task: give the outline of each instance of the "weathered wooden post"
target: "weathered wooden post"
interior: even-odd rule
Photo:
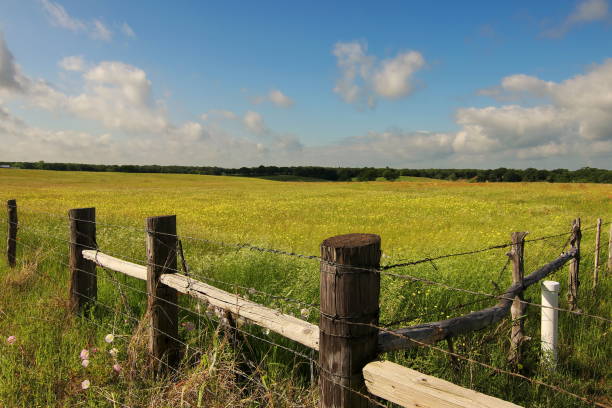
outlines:
[[[321,368],[320,377],[320,408],[360,408],[369,406],[362,370],[365,365],[376,358],[378,330],[380,283],[380,274],[374,270],[379,268],[381,252],[381,239],[377,234],[347,234],[326,239],[321,245],[320,286],[320,338],[319,359]]]
[[[612,273],[612,224],[610,225],[609,236],[608,256],[607,267],[607,271],[608,273]]]
[[[7,212],[8,210],[7,219],[8,226],[7,229],[7,262],[10,267],[14,267],[16,263],[17,234],[18,226],[18,222],[17,207],[16,200],[12,199],[7,201]]]
[[[576,254],[574,258],[570,260],[569,269],[568,290],[568,294],[567,294],[569,309],[573,311],[578,311],[578,289],[580,284],[579,279],[580,253],[581,227],[581,223],[580,218],[576,218],[572,224],[572,234],[570,240],[571,248],[576,250]]]
[[[96,264],[92,261],[85,259],[82,254],[82,249],[96,249],[96,231],[95,208],[81,208],[79,209],[71,209],[68,213],[70,225],[69,264],[71,276],[71,285],[70,292],[71,306],[74,312],[79,313],[97,299],[97,287]]]
[[[177,291],[165,285],[159,281],[162,274],[176,273],[177,265],[176,215],[169,216],[151,217],[146,219],[147,245],[147,283],[148,305],[147,310],[150,325],[149,332],[149,351],[153,359],[152,363],[156,371],[162,371],[165,367],[161,362],[175,368],[179,362],[178,323],[178,298]]]
[[[594,262],[593,279],[593,289],[595,289],[598,283],[599,268],[600,258],[600,241],[601,229],[602,219],[598,218],[597,222],[595,238]]]
[[[520,348],[522,343],[529,338],[524,335],[524,320],[526,316],[526,312],[527,304],[521,301],[524,300],[522,292],[515,297],[511,309],[512,322],[510,352],[509,350],[508,360],[510,364],[517,366],[520,361]],[[507,254],[511,261],[513,266],[512,271],[512,276],[513,284],[518,284],[523,285],[524,273],[524,240],[529,232],[515,232],[511,234],[512,244],[512,249]]]

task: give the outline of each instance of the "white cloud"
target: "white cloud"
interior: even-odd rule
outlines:
[[[93,20],[93,26],[91,32],[92,38],[104,41],[110,41],[112,38],[112,33],[104,23],[97,19]]]
[[[124,34],[125,35],[129,37],[135,37],[135,33],[131,27],[125,22],[124,22],[121,27],[121,29]]]
[[[267,94],[263,96],[259,96],[252,98],[251,102],[256,105],[269,101],[278,107],[288,108],[294,105],[294,101],[278,89],[272,89]]]
[[[58,64],[61,68],[68,71],[72,71],[81,72],[85,70],[85,64],[84,60],[82,56],[69,56],[62,59]]]
[[[558,82],[545,81],[535,77],[524,75],[513,75],[502,79],[495,96],[502,99],[506,97],[542,100],[546,103],[528,106],[508,105],[498,107],[472,108],[459,109],[456,116],[457,122],[463,129],[457,133],[453,146],[456,152],[467,154],[505,152],[521,159],[541,157],[562,157],[573,152],[593,156],[605,152],[609,152],[612,145],[612,59],[608,59],[601,64],[593,66],[589,72]]]
[[[110,41],[114,33],[99,19],[94,19],[90,22],[70,16],[64,7],[60,4],[51,0],[40,0],[44,10],[52,25],[69,30],[73,32],[84,32],[94,39],[104,41]],[[133,32],[127,23],[123,23],[122,30],[127,36],[134,36]]]
[[[253,111],[247,111],[243,118],[243,123],[247,130],[258,135],[264,135],[270,132],[269,131],[261,114]]]
[[[41,0],[44,9],[52,24],[56,26],[70,30],[75,32],[79,31],[83,31],[87,28],[84,22],[78,19],[71,17],[64,8],[63,6],[50,0]]]
[[[578,3],[572,13],[566,17],[564,21],[557,26],[544,31],[544,36],[555,38],[561,37],[576,26],[593,22],[606,20],[609,16],[609,6],[607,0],[581,0]]]
[[[18,80],[18,69],[15,63],[14,58],[11,52],[8,48],[4,39],[4,35],[0,31],[0,92],[2,89],[16,91],[21,90],[21,85]]]
[[[345,43],[339,42],[334,47],[332,53],[337,59],[337,64],[341,74],[333,90],[342,97],[345,102],[373,108],[378,98],[384,98],[390,100],[398,99],[409,95],[413,90],[413,75],[425,65],[425,60],[421,53],[414,51],[399,53],[395,57],[379,61],[373,56],[367,55],[367,44],[359,42],[349,42]]]
[[[411,76],[418,70],[424,66],[425,61],[421,54],[414,51],[410,51],[399,55],[394,58],[382,61],[379,69],[373,75],[372,79],[376,93],[381,96],[390,99],[397,99],[406,96],[412,91]]]

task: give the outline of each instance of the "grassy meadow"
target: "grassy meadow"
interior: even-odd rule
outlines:
[[[73,318],[68,311],[67,236],[67,209],[96,206],[97,218],[97,241],[101,251],[137,263],[145,264],[144,219],[149,216],[175,214],[186,260],[193,275],[217,286],[317,323],[317,310],[283,298],[292,298],[308,304],[318,304],[319,276],[317,261],[242,249],[222,243],[245,243],[315,256],[324,238],[351,232],[377,233],[382,237],[383,265],[487,247],[508,242],[512,231],[529,231],[528,240],[568,232],[572,218],[581,217],[583,230],[579,305],[585,312],[609,318],[612,313],[610,274],[602,269],[599,287],[591,291],[595,224],[597,217],[612,221],[612,186],[603,184],[489,183],[450,182],[413,178],[392,182],[309,182],[214,176],[70,172],[0,169],[0,190],[4,199],[17,198],[19,211],[18,266],[12,270],[0,259],[0,407],[123,407],[317,407],[317,387],[311,383],[311,366],[306,358],[267,343],[274,342],[316,359],[308,349],[256,327],[242,326],[250,335],[240,349],[233,348],[219,332],[215,316],[207,316],[205,307],[181,296],[181,337],[189,346],[179,373],[167,378],[152,377],[147,370],[146,341],[141,320],[146,304],[144,283],[99,268],[99,304],[87,318]],[[542,367],[539,362],[539,308],[529,307],[525,333],[533,338],[525,346],[520,373],[611,406],[612,331],[609,323],[561,312],[559,363],[556,372]],[[455,362],[439,351],[425,348],[380,356],[412,368],[527,407],[590,407],[575,398],[460,360]],[[460,315],[494,304],[494,299],[463,307],[456,306],[475,300],[478,296],[386,275],[382,277],[380,324],[401,327]],[[394,273],[412,275],[472,290],[495,293],[512,282],[504,247],[493,250],[395,269]],[[484,330],[455,339],[454,352],[507,370],[506,356],[509,344],[510,319]],[[526,274],[555,258],[564,248],[568,234],[526,243]],[[566,307],[567,266],[548,278],[562,282],[561,307]],[[535,285],[526,292],[527,300],[539,303],[540,289]],[[6,242],[6,212],[0,214],[0,242]],[[602,259],[607,259],[608,225],[602,234]],[[90,351],[89,365],[84,368],[79,355],[82,349]],[[114,334],[113,343],[103,340],[108,333]],[[91,382],[88,390],[81,389],[83,380]],[[251,287],[274,296],[249,291]],[[11,345],[5,339],[16,336]]]

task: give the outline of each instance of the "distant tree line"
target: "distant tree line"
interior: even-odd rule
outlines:
[[[485,170],[478,169],[400,169],[367,167],[363,168],[340,168],[309,166],[295,166],[289,167],[267,166],[232,168],[226,168],[210,166],[171,166],[149,165],[117,165],[40,162],[0,162],[0,165],[9,165],[13,168],[67,171],[149,173],[195,174],[258,177],[289,176],[337,181],[371,181],[381,178],[389,180],[395,180],[402,176],[422,177],[452,181],[459,180],[467,180],[475,182],[566,182],[612,183],[612,170],[585,167],[574,171],[566,169],[542,170],[533,168],[521,169],[498,168]]]

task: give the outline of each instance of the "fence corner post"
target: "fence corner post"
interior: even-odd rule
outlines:
[[[321,408],[367,408],[370,404],[363,376],[363,367],[375,359],[377,354],[380,284],[380,274],[374,270],[379,268],[381,253],[381,238],[376,234],[347,234],[326,239],[321,245],[320,286],[320,339],[319,358],[321,370],[320,375]]]
[[[580,255],[581,227],[581,222],[580,218],[576,218],[572,223],[572,234],[570,240],[571,248],[576,250],[576,254],[574,258],[570,260],[568,282],[568,292],[567,296],[569,308],[572,311],[579,311],[578,304],[578,290],[580,283],[579,279]]]
[[[514,299],[511,308],[512,325],[510,342],[511,341],[508,357],[508,362],[516,367],[520,361],[520,352],[521,344],[530,338],[524,335],[524,321],[526,314],[527,304],[522,302],[524,300],[522,290]],[[512,278],[513,284],[519,284],[522,288],[524,276],[524,240],[529,232],[514,232],[511,234],[512,246],[511,250],[507,254],[512,262],[513,266],[512,271]]]
[[[146,219],[147,245],[147,314],[149,318],[149,350],[156,373],[164,370],[166,365],[173,368],[178,366],[180,351],[178,341],[178,295],[176,290],[165,285],[159,281],[162,274],[176,273],[177,267],[177,252],[176,215],[169,216],[151,217]]]
[[[83,249],[96,249],[96,227],[95,208],[82,208],[78,209],[72,209],[68,212],[70,227],[70,243],[69,264],[71,276],[70,298],[70,302],[72,310],[77,313],[82,312],[94,302],[96,301],[97,295],[97,287],[96,264],[92,261],[85,259],[82,254]]]
[[[7,201],[7,262],[10,267],[14,267],[16,263],[17,235],[18,226],[18,222],[17,205],[16,200],[12,199]]]

